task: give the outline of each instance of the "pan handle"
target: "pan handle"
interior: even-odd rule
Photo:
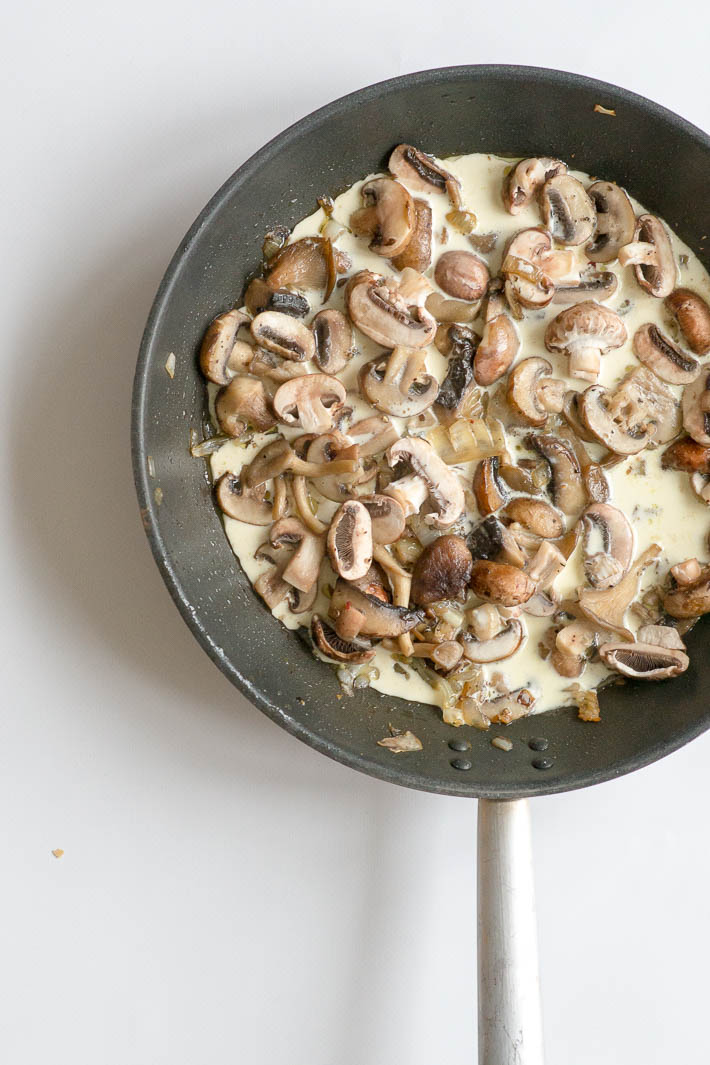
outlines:
[[[543,1065],[543,1043],[529,806],[527,800],[503,801],[480,800],[478,804],[478,1013],[479,1065]]]

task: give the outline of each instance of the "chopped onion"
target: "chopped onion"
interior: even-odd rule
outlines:
[[[408,730],[404,732],[400,732],[377,741],[378,745],[386,748],[390,750],[394,753],[405,753],[419,751],[423,749],[423,745],[417,736]]]

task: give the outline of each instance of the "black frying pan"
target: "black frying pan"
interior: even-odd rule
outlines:
[[[575,167],[626,186],[649,210],[659,213],[710,267],[710,199],[705,192],[710,171],[710,138],[677,116],[625,90],[567,73],[523,67],[479,66],[427,71],[378,84],[328,105],[279,135],[238,170],[208,204],[179,247],[160,287],[144,335],[135,378],[132,437],[135,478],[144,524],[157,563],[180,612],[208,654],[257,707],[294,735],[341,762],[383,779],[422,790],[490,799],[512,799],[586,786],[634,770],[681,746],[710,726],[710,704],[704,694],[710,680],[710,663],[702,648],[708,622],[699,624],[688,639],[692,667],[678,679],[659,684],[630,683],[603,693],[601,725],[582,724],[572,708],[520,720],[502,730],[515,745],[508,754],[491,747],[490,734],[445,726],[435,708],[395,700],[367,690],[342,699],[333,670],[314,658],[303,640],[277,623],[253,592],[231,551],[213,502],[205,464],[188,455],[189,431],[207,419],[206,392],[195,358],[205,327],[214,316],[238,302],[246,277],[260,265],[262,235],[272,223],[292,225],[314,209],[317,195],[337,193],[385,163],[394,144],[407,141],[439,156],[478,151],[510,156],[553,155],[574,162]],[[479,1065],[542,1065],[542,1052],[532,874],[527,803],[483,801],[479,808],[478,887],[479,927]],[[422,752],[396,756],[376,745],[389,725],[412,729],[423,742]],[[177,357],[174,380],[164,370],[170,351]],[[616,111],[615,117],[594,112],[595,103]]]

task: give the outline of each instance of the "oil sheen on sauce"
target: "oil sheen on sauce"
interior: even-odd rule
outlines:
[[[635,532],[636,556],[653,543],[663,549],[659,564],[646,570],[641,589],[655,583],[672,565],[687,558],[707,559],[710,509],[693,494],[687,475],[659,468],[663,447],[630,457],[609,471],[613,503],[627,514]],[[534,204],[512,217],[501,203],[501,185],[510,161],[482,153],[446,159],[446,166],[461,180],[464,205],[478,218],[477,233],[498,233],[496,248],[484,257],[493,277],[498,273],[505,241],[520,229],[541,224],[538,209]],[[630,339],[622,347],[603,356],[599,384],[610,387],[639,364],[631,349],[631,338],[641,323],[654,322],[668,333],[670,323],[662,301],[649,296],[637,285],[632,268],[613,263],[603,265],[617,274],[619,284],[614,296],[604,304],[621,313]],[[511,658],[483,669],[503,674],[509,689],[527,686],[538,694],[535,713],[570,704],[569,679],[561,677],[539,654],[538,645],[551,620],[524,615],[528,636],[522,648]],[[569,378],[567,357],[546,351],[543,337],[547,323],[562,309],[553,303],[542,311],[526,311],[524,319],[516,323],[521,342],[518,359],[541,355],[553,365],[553,376],[567,380],[571,388],[582,389],[587,383]],[[411,668],[406,677],[394,669],[395,659],[380,646],[372,663],[380,673],[371,686],[388,696],[438,705],[437,693]],[[251,582],[270,566],[254,558],[255,551],[266,538],[267,530],[224,517],[229,543]],[[432,265],[443,250],[472,249],[466,237],[454,231],[444,218],[451,205],[444,195],[434,192],[427,197],[433,212]],[[215,480],[227,470],[237,473],[270,438],[259,434],[247,445],[229,441],[211,456],[211,473]],[[359,353],[339,376],[348,389],[347,403],[355,408],[353,419],[373,410],[357,397],[357,374],[361,365],[383,349],[355,330]],[[693,288],[710,302],[710,278],[693,252],[671,232],[672,243],[680,269],[679,284]],[[370,252],[365,242],[344,230],[335,244],[352,259],[352,273],[365,268],[381,274],[394,273],[387,260]],[[554,585],[560,598],[569,597],[584,581],[579,546]],[[361,205],[360,188],[370,175],[335,199],[333,219],[346,225],[350,214]],[[321,208],[295,226],[291,240],[317,234],[326,219]],[[585,688],[595,687],[610,674],[603,665],[589,663],[579,681]],[[310,624],[310,613],[295,616],[282,604],[273,613],[289,629]],[[433,346],[427,349],[427,372],[442,380],[446,371],[446,361]],[[338,505],[324,500],[318,513],[327,522]],[[337,287],[327,305],[343,309],[343,291]],[[321,577],[321,590],[336,578],[325,563]],[[313,611],[327,614],[327,599],[321,591]],[[462,478],[470,483],[471,469],[461,465]],[[585,173],[572,172],[587,185],[591,180]],[[639,627],[629,614],[626,622],[633,631]],[[448,232],[445,247],[440,240],[444,226]],[[646,210],[631,198],[637,214]],[[582,247],[577,249],[581,261],[586,263]],[[433,266],[426,272],[433,285]],[[284,435],[299,435],[298,429]]]

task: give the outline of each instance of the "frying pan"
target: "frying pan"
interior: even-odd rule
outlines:
[[[206,391],[194,358],[207,323],[238,300],[246,278],[260,266],[262,234],[275,222],[291,226],[314,209],[319,194],[336,195],[356,180],[384,165],[394,144],[407,141],[439,156],[479,151],[508,156],[554,155],[572,161],[575,167],[625,185],[650,211],[660,214],[710,269],[710,198],[705,194],[710,167],[710,137],[668,110],[618,87],[565,72],[518,66],[468,66],[425,71],[376,84],[327,105],[281,133],[233,174],[207,205],[181,243],[160,286],[144,334],[135,376],[132,433],[134,473],[143,521],[156,562],[178,609],[209,656],[250,701],[279,725],[321,752],[358,770],[406,787],[485,800],[479,804],[479,1060],[487,1065],[533,1065],[542,1061],[528,811],[524,798],[588,786],[637,769],[680,747],[710,726],[710,704],[703,693],[710,683],[710,662],[701,649],[708,628],[701,622],[688,637],[691,668],[671,685],[631,683],[604,692],[601,725],[581,724],[572,708],[515,721],[503,731],[514,747],[508,754],[491,747],[490,734],[449,728],[432,707],[393,699],[367,689],[342,699],[334,672],[315,659],[306,643],[278,623],[257,599],[229,547],[213,502],[205,464],[189,456],[189,429],[200,429],[208,417]],[[389,726],[412,729],[424,744],[421,752],[398,756],[376,745]],[[177,357],[173,379],[164,364],[171,351]],[[615,116],[594,111],[595,103],[615,111]]]

